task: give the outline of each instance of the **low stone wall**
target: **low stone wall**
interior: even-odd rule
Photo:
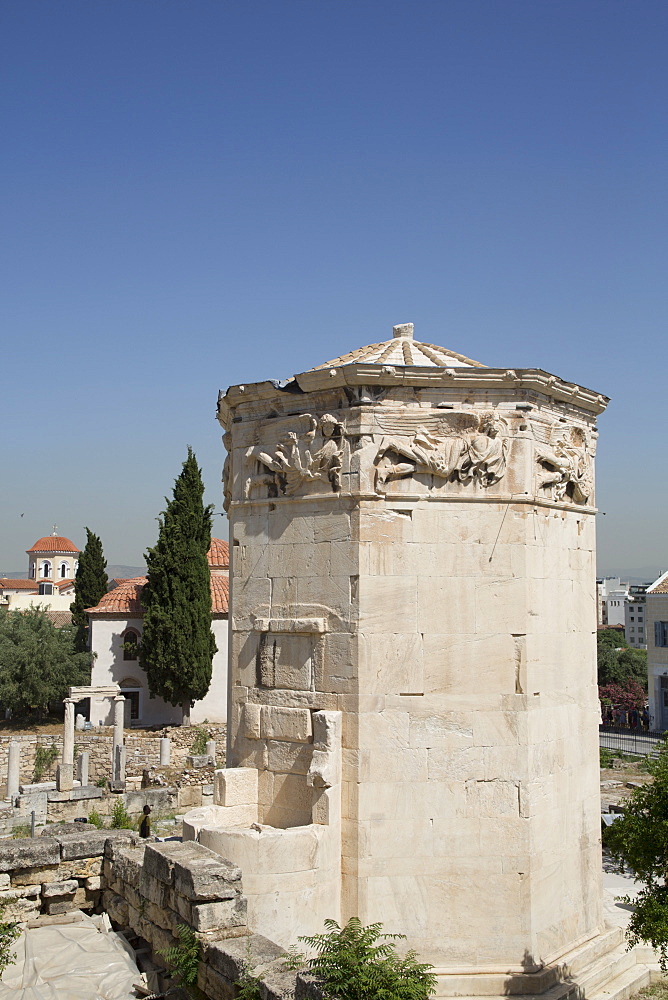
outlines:
[[[130,831],[100,831],[85,828],[81,831],[61,832],[56,836],[10,840],[0,843],[0,901],[6,905],[2,918],[23,921],[45,914],[61,914],[77,909],[92,911],[99,909],[102,886],[101,880],[105,842],[133,842],[138,836]]]
[[[224,764],[225,756],[226,726],[206,725],[199,727],[167,727],[159,730],[143,731],[125,730],[125,741],[127,749],[126,768],[128,776],[141,775],[145,767],[160,770],[160,739],[165,736],[171,739],[171,768],[185,769],[187,758],[198,728],[202,728],[217,745],[217,766]],[[0,786],[6,785],[9,743],[15,740],[20,746],[20,779],[23,784],[32,781],[37,746],[56,746],[60,757],[62,753],[62,734],[26,734],[0,735]],[[88,751],[89,755],[89,773],[91,782],[110,777],[113,730],[110,726],[99,729],[75,732],[75,746],[78,752]],[[42,780],[49,780],[55,777],[56,760],[44,774]],[[198,772],[193,772],[191,783],[198,783]]]
[[[5,903],[4,918],[24,922],[46,915],[62,915],[78,909],[98,912],[105,910],[116,928],[147,943],[153,965],[165,969],[164,951],[178,944],[177,929],[182,923],[192,928],[202,948],[197,984],[209,1000],[235,1000],[236,984],[247,970],[259,977],[262,1000],[280,1000],[294,997],[316,999],[307,977],[283,970],[284,950],[263,936],[248,931],[247,906],[240,869],[196,842],[144,842],[132,831],[97,830],[76,824],[63,824],[49,831],[50,836],[0,842],[0,902]]]

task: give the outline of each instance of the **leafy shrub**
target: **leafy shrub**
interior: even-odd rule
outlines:
[[[388,1000],[426,1000],[436,989],[436,977],[430,965],[419,963],[415,952],[410,949],[402,959],[396,952],[395,941],[405,935],[383,933],[381,922],[363,926],[358,918],[351,918],[343,929],[333,920],[325,920],[326,933],[299,937],[317,952],[306,964],[309,971],[317,977],[324,997],[351,1000],[368,1000],[373,997]]]
[[[191,755],[196,756],[202,756],[206,754],[206,745],[209,739],[207,731],[200,727],[198,727],[195,732],[195,736],[190,748]]]
[[[616,759],[617,755],[614,751],[608,749],[602,748],[600,750],[600,768],[604,768],[608,769],[613,767],[613,761]]]
[[[176,935],[178,939],[178,943],[172,947],[159,952],[165,959],[169,969],[177,977],[179,984],[187,987],[196,985],[200,955],[200,945],[195,933],[188,925],[180,924],[176,929]]]
[[[53,743],[48,746],[41,744],[37,746],[35,756],[33,770],[33,782],[37,783],[41,781],[45,773],[49,771],[59,755],[59,748]]]
[[[11,952],[13,943],[19,935],[20,931],[17,923],[13,921],[4,921],[3,916],[6,903],[0,903],[0,975],[9,964],[12,956]]]
[[[99,829],[104,829],[105,825],[104,819],[99,813],[96,809],[92,809],[88,816],[88,823],[93,826]]]
[[[110,828],[115,829],[133,829],[135,825],[131,817],[127,811],[122,800],[118,799],[115,804],[112,812]]]
[[[648,942],[659,952],[661,969],[668,972],[668,887],[665,883],[665,875],[668,862],[668,740],[664,739],[657,758],[648,762],[648,768],[653,777],[652,782],[633,789],[622,816],[609,827],[605,837],[605,845],[622,872],[626,866],[642,886],[634,901],[634,908],[627,929],[627,937],[631,947],[642,941]],[[627,896],[622,902],[631,903]]]

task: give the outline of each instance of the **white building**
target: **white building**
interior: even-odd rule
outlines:
[[[90,683],[95,686],[117,683],[126,697],[126,725],[145,726],[181,723],[183,711],[158,697],[151,697],[145,672],[140,668],[137,649],[143,630],[143,610],[139,596],[147,577],[136,578],[115,581],[115,585],[94,608],[88,609],[90,625],[91,648],[94,657]],[[209,562],[211,574],[212,626],[217,648],[213,661],[211,685],[205,698],[195,703],[191,713],[191,723],[196,724],[206,720],[212,723],[225,723],[227,712],[227,657],[228,643],[229,551],[227,543],[219,539],[212,539],[209,551]],[[95,724],[111,724],[111,719],[90,719]]]
[[[65,537],[58,535],[54,526],[54,532],[37,540],[31,548],[27,550],[28,560],[28,579],[18,578],[0,578],[0,604],[12,610],[25,610],[31,606],[39,606],[49,611],[69,613],[70,605],[74,596],[74,580],[78,564],[78,558],[80,551],[72,541]]]
[[[631,647],[639,649],[647,649],[646,618],[646,594],[648,585],[630,585],[629,594],[625,602],[625,636],[628,643]]]
[[[597,581],[599,624],[611,626],[618,625],[625,626],[625,602],[629,595],[629,583],[622,582],[619,577],[608,577]]]
[[[665,572],[649,587],[646,594],[646,620],[648,686],[650,723],[651,728],[662,730],[668,729],[668,572]]]

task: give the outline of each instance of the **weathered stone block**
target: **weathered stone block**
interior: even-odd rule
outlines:
[[[122,926],[128,925],[128,904],[122,896],[105,889],[102,894],[102,904],[105,911],[113,922]]]
[[[174,885],[175,891],[190,900],[201,901],[233,898],[241,890],[241,870],[223,859],[217,860],[214,856],[189,859],[184,863],[176,861],[174,865]]]
[[[62,863],[59,867],[59,873],[61,878],[84,878],[98,876],[102,875],[103,858],[99,856],[89,858],[84,858]]]
[[[137,882],[140,895],[153,904],[162,908],[166,906],[169,898],[170,889],[166,884],[143,870],[141,870],[141,877]]]
[[[104,857],[114,860],[117,849],[123,849],[128,843],[136,845],[142,844],[137,834],[129,830],[122,830],[112,831],[105,831],[106,837],[104,851]]]
[[[110,832],[90,827],[81,833],[65,834],[58,837],[61,847],[61,860],[74,860],[104,854],[105,843]]]
[[[247,914],[247,900],[241,896],[237,896],[233,899],[214,902],[192,904],[192,925],[195,930],[202,932],[245,926]]]
[[[264,936],[257,934],[252,934],[222,941],[211,942],[206,948],[205,957],[206,965],[212,968],[223,976],[231,983],[237,981],[250,961],[254,968],[262,967],[267,965],[285,954],[284,950]]]
[[[263,738],[270,739],[304,743],[309,742],[312,736],[312,724],[310,710],[301,708],[289,708],[263,705],[261,711],[261,734]]]
[[[254,768],[241,768],[217,769],[214,774],[214,800],[215,804],[228,807],[239,805],[255,805],[258,800],[258,771]]]
[[[118,846],[115,850],[115,856],[112,863],[112,874],[114,880],[119,880],[130,885],[138,886],[142,875],[145,852],[143,847],[135,846]]]
[[[236,995],[236,987],[223,976],[215,970],[207,967],[200,963],[200,967],[198,975],[198,986],[210,1000],[233,1000]]]
[[[99,891],[101,888],[101,881],[102,881],[100,876],[92,876],[94,877],[89,877],[84,880],[84,884],[86,889],[90,891]]]
[[[45,912],[49,915],[61,914],[70,912],[78,908],[72,898],[58,898],[58,899],[46,901],[44,905]]]
[[[71,896],[73,897],[79,886],[77,879],[65,880],[67,881],[53,882],[42,885],[42,897],[46,900],[54,897]]]
[[[42,837],[34,839],[26,838],[0,842],[0,871],[4,872],[38,866],[57,864],[60,860],[60,850],[58,840]]]
[[[58,865],[51,865],[47,866],[37,866],[33,868],[16,869],[12,872],[11,879],[11,884],[15,886],[26,885],[35,885],[47,882],[62,880],[63,876]]]
[[[173,872],[175,862],[186,863],[191,859],[200,857],[210,857],[215,859],[217,855],[195,842],[183,842],[171,841],[171,842],[147,844],[145,849],[143,867],[145,873],[168,885],[173,885]]]

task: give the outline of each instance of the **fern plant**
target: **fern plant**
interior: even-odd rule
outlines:
[[[158,952],[164,957],[170,971],[178,978],[179,984],[187,988],[195,986],[197,980],[200,957],[200,945],[194,931],[188,925],[180,924],[176,929],[176,935],[178,939],[178,943],[172,947]]]
[[[381,922],[363,926],[358,918],[351,918],[343,929],[332,919],[325,921],[326,933],[300,937],[299,940],[309,945],[317,954],[306,963],[310,972],[317,977],[324,997],[345,1000],[426,1000],[436,989],[436,977],[430,965],[417,962],[417,954],[410,949],[403,958],[397,954],[395,941],[405,935],[383,933]]]

